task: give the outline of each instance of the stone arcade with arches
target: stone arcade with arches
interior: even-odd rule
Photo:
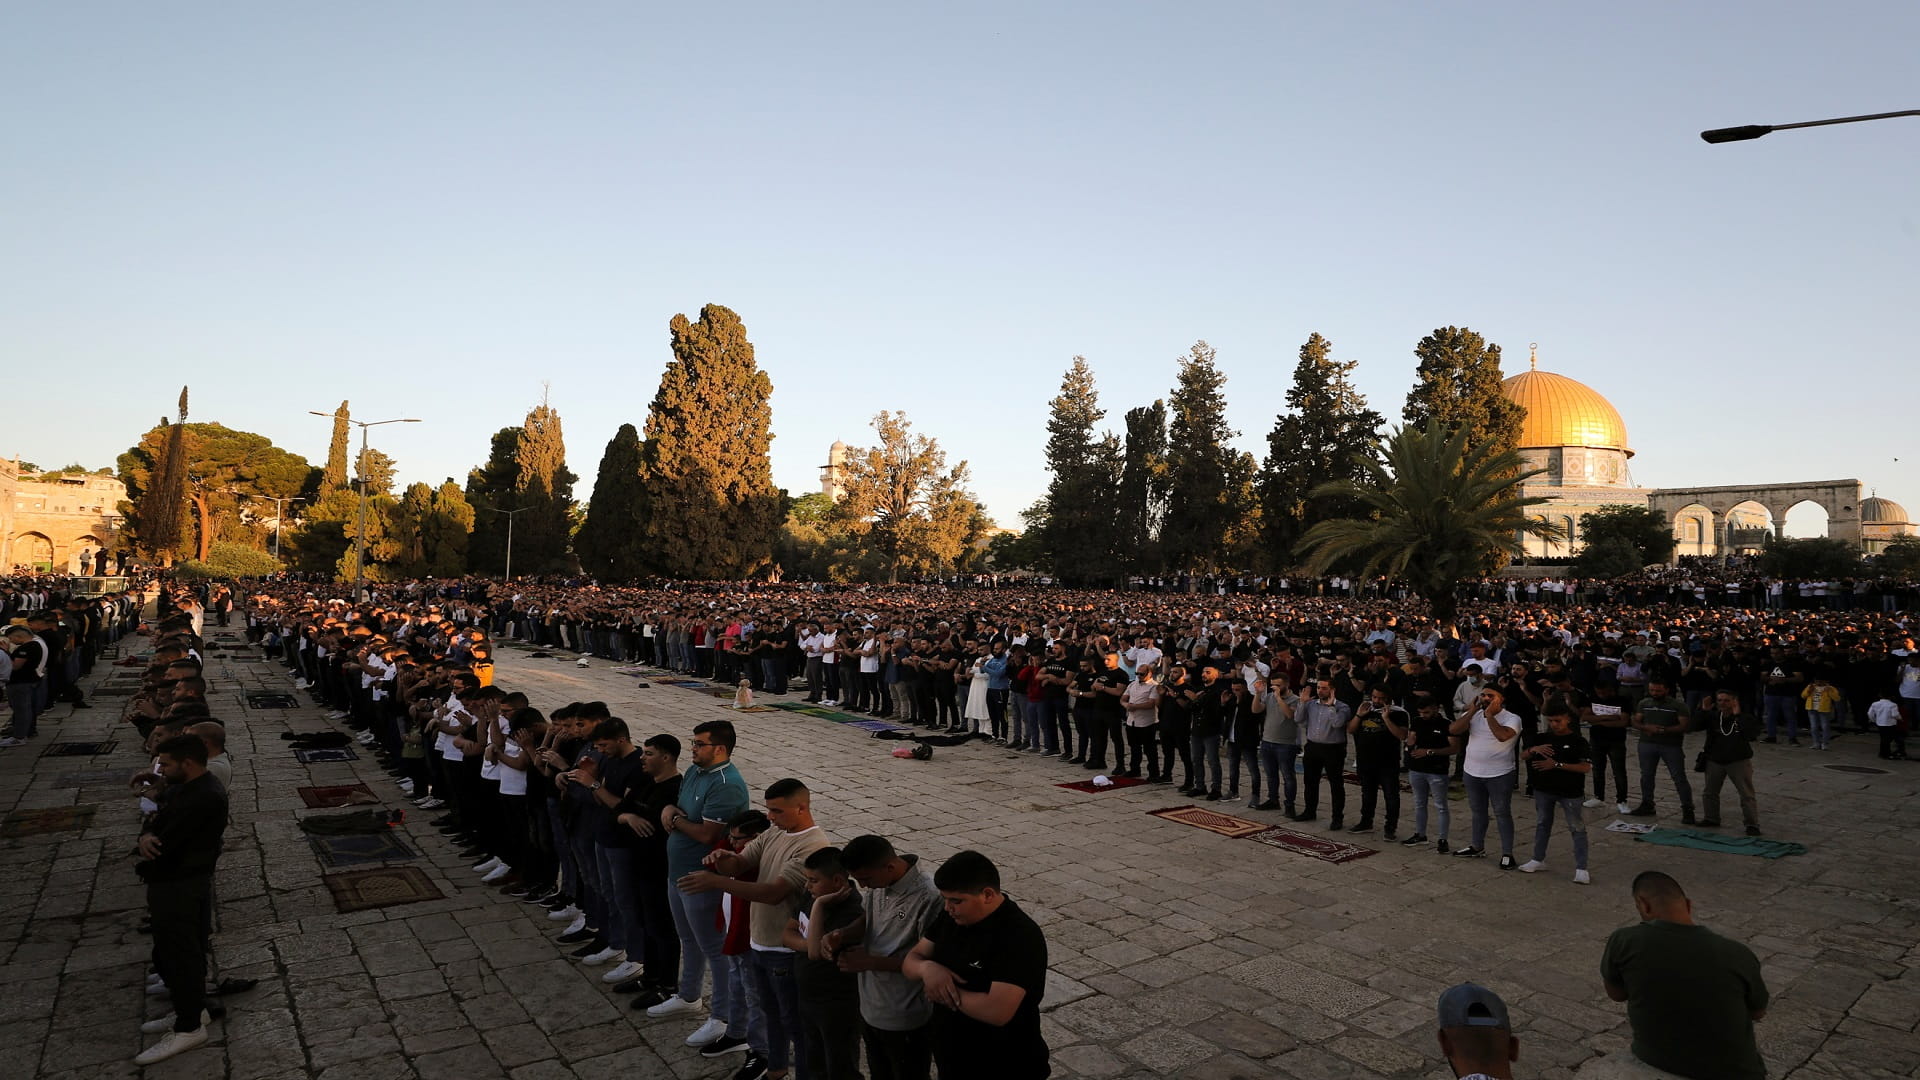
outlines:
[[[18,461],[0,460],[0,573],[9,572],[16,566],[73,574],[93,574],[98,551],[115,549],[120,503],[126,499],[126,488],[120,480],[108,474],[21,474]],[[84,557],[89,566],[79,565]]]

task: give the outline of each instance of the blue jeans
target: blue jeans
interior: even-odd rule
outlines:
[[[1765,732],[1767,738],[1777,738],[1781,721],[1784,720],[1789,740],[1797,739],[1799,731],[1799,702],[1796,697],[1782,695],[1768,694],[1763,696]]]
[[[1024,694],[1018,691],[1008,694],[1008,738],[1011,743],[1027,743],[1035,746],[1028,738],[1027,700]]]
[[[720,905],[726,895],[717,891],[689,895],[670,883],[668,889],[668,902],[681,944],[682,959],[678,995],[683,1001],[698,1002],[708,966],[712,968],[713,986],[710,1003],[710,1015],[728,1019],[728,1036],[744,1037],[744,1032],[734,1026],[730,1009],[730,991],[726,960],[722,952],[725,937],[717,924]]]
[[[1471,813],[1471,847],[1484,850],[1490,812],[1497,825],[1503,856],[1510,856],[1513,850],[1514,830],[1511,803],[1517,782],[1517,772],[1510,772],[1496,777],[1482,778],[1467,774],[1465,780]]]
[[[1832,712],[1811,711],[1807,713],[1812,740],[1814,746],[1823,748],[1830,744],[1832,722],[1834,714]]]
[[[1537,816],[1532,857],[1534,861],[1545,862],[1556,811],[1564,817],[1573,840],[1573,849],[1576,869],[1588,869],[1588,839],[1582,813],[1582,800],[1580,796],[1558,797],[1536,790],[1533,796]]]
[[[1652,805],[1657,765],[1664,762],[1687,816],[1692,817],[1693,803],[1684,745],[1658,744],[1643,738],[1638,745],[1640,772],[1640,801],[1642,805]]]
[[[1220,739],[1218,735],[1196,736],[1191,736],[1191,750],[1194,761],[1193,767],[1196,780],[1206,780],[1210,775],[1210,783],[1202,785],[1210,792],[1218,792],[1221,788],[1221,764],[1219,756]]]
[[[1294,767],[1301,748],[1296,744],[1263,741],[1259,744],[1259,755],[1266,774],[1269,801],[1281,800],[1284,787],[1284,805],[1291,810],[1296,800],[1298,781]]]
[[[636,872],[636,850],[595,844],[596,864],[602,894],[606,899],[606,914],[602,929],[609,946],[628,953],[628,959],[637,960],[644,943],[642,915]]]
[[[39,692],[42,682],[28,683],[7,683],[6,695],[11,711],[11,733],[13,737],[24,739],[34,735],[37,730],[37,717],[40,713]]]
[[[1447,772],[1432,773],[1409,771],[1408,776],[1412,789],[1413,811],[1413,832],[1417,835],[1428,835],[1427,829],[1429,804],[1437,814],[1437,831],[1431,835],[1442,844],[1446,841],[1450,830],[1450,810],[1448,798],[1448,776]]]
[[[1231,744],[1227,751],[1230,763],[1229,776],[1229,795],[1237,798],[1242,765],[1245,765],[1251,787],[1250,795],[1253,801],[1257,803],[1261,794],[1258,749],[1255,745]]]
[[[805,1061],[804,1032],[798,1015],[798,990],[794,975],[796,953],[753,950],[748,954],[747,975],[747,997],[749,1005],[749,1044],[764,1056],[769,1071],[785,1071],[793,1061]]]

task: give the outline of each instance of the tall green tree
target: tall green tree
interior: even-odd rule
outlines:
[[[369,446],[356,456],[356,478],[372,494],[391,494],[396,477],[396,464],[393,458],[377,448]]]
[[[1361,507],[1361,515],[1315,522],[1300,540],[1308,573],[1322,573],[1334,565],[1357,565],[1362,576],[1384,575],[1401,580],[1429,604],[1435,618],[1444,625],[1455,621],[1459,583],[1481,575],[1522,550],[1522,536],[1562,539],[1562,529],[1526,512],[1549,499],[1520,496],[1518,483],[1545,470],[1525,470],[1519,452],[1472,447],[1466,426],[1449,431],[1443,423],[1424,428],[1405,426],[1388,438],[1382,459],[1365,458],[1365,480],[1336,480],[1313,490],[1311,496],[1350,499]]]
[[[436,489],[422,481],[409,485],[392,511],[392,531],[395,542],[394,575],[402,578],[451,577],[465,573],[468,539],[473,527],[473,512],[459,486],[449,479]]]
[[[1360,481],[1384,421],[1351,382],[1356,362],[1333,360],[1331,342],[1314,332],[1300,348],[1292,384],[1286,395],[1287,411],[1279,414],[1267,440],[1268,450],[1258,481],[1266,544],[1273,569],[1284,569],[1293,548],[1307,527],[1318,520],[1355,516],[1360,508],[1352,502],[1310,496],[1317,487],[1334,480]]]
[[[518,477],[518,449],[523,429],[519,427],[507,427],[496,431],[490,439],[490,453],[486,462],[469,471],[465,491],[467,501],[475,515],[474,530],[469,542],[468,561],[470,570],[483,574],[502,574],[505,570],[509,515],[502,512],[518,509],[521,502],[516,486]]]
[[[1113,560],[1114,523],[1117,506],[1114,495],[1119,466],[1117,441],[1095,433],[1095,426],[1106,415],[1099,405],[1093,370],[1083,357],[1076,356],[1063,376],[1060,392],[1050,403],[1046,457],[1051,475],[1035,540],[1043,559],[1064,582],[1085,583],[1111,578],[1116,570]]]
[[[178,423],[155,428],[119,458],[120,474],[136,507],[148,506],[169,457],[180,466],[182,496],[172,520],[179,522],[176,554],[204,561],[216,542],[240,543],[264,550],[269,535],[262,523],[271,504],[264,500],[293,497],[300,489],[311,469],[305,458],[278,447],[263,435],[231,429],[217,423]],[[138,546],[150,552],[158,551],[146,530],[150,519],[142,515],[130,522]]]
[[[708,303],[695,321],[676,313],[669,325],[672,354],[647,417],[640,469],[641,560],[649,571],[679,578],[741,579],[762,571],[771,563],[774,540],[782,526],[782,506],[770,472],[772,380],[756,366],[754,348],[737,313],[723,306]]]
[[[1630,546],[1636,559],[1635,569],[1654,563],[1664,562],[1670,557],[1676,544],[1672,526],[1662,514],[1648,507],[1625,504],[1613,504],[1599,507],[1580,518],[1578,530],[1584,548],[1619,540]]]
[[[643,576],[646,572],[640,539],[642,534],[641,445],[638,431],[633,424],[623,424],[609,441],[601,458],[586,519],[575,539],[575,550],[584,572],[604,582],[628,581]]]
[[[350,444],[350,418],[349,401],[343,400],[332,417],[332,427],[328,455],[316,496],[321,496],[347,485]]]
[[[853,540],[857,549],[871,556],[871,564],[888,582],[897,582],[902,574],[925,574],[966,568],[973,562],[975,548],[993,527],[966,486],[968,471],[965,461],[948,469],[945,453],[934,439],[914,433],[904,412],[881,412],[873,419],[877,445],[850,450],[844,480],[845,493],[829,513],[829,525]]]
[[[1410,426],[1423,427],[1438,423],[1451,430],[1466,430],[1468,448],[1496,453],[1516,447],[1526,410],[1502,393],[1501,349],[1471,329],[1449,326],[1436,329],[1417,344],[1414,351],[1418,360],[1415,383],[1403,408],[1403,420]]]
[[[1168,464],[1167,410],[1164,401],[1160,400],[1126,411],[1124,449],[1116,493],[1117,511],[1114,533],[1120,563],[1132,573],[1151,574],[1160,570],[1159,536],[1166,511],[1169,473]]]
[[[527,413],[515,451],[516,472],[514,490],[520,506],[527,510],[513,521],[514,563],[526,572],[564,571],[570,567],[572,488],[577,477],[567,469],[561,417],[545,400]]]
[[[1238,433],[1229,427],[1225,418],[1224,377],[1217,366],[1215,350],[1202,340],[1178,361],[1177,381],[1169,399],[1167,508],[1160,538],[1167,570],[1201,572],[1225,568],[1225,539],[1230,530],[1251,508],[1240,502],[1241,492],[1231,479],[1238,455],[1228,444]]]
[[[128,527],[136,539],[136,549],[169,566],[186,551],[184,543],[188,469],[187,454],[184,445],[188,406],[188,388],[183,387],[178,400],[177,419],[171,423],[163,419],[161,423],[164,433],[147,459],[150,467],[144,489],[135,494],[130,480],[130,509]],[[124,481],[129,465],[124,454],[120,463]]]

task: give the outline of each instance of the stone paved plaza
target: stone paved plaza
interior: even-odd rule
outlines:
[[[1471,977],[1505,996],[1523,1044],[1520,1076],[1614,1076],[1629,1039],[1623,1006],[1607,1001],[1596,970],[1605,935],[1633,918],[1627,883],[1639,869],[1664,868],[1689,888],[1700,920],[1753,946],[1776,998],[1759,1036],[1773,1075],[1804,1079],[1912,1076],[1920,1066],[1920,854],[1914,847],[1920,767],[1853,773],[1829,765],[1880,766],[1863,737],[1847,736],[1829,753],[1760,746],[1758,780],[1768,835],[1807,844],[1809,854],[1775,861],[1654,846],[1593,827],[1593,886],[1572,885],[1566,835],[1556,836],[1550,872],[1530,877],[1359,837],[1379,854],[1337,865],[1147,815],[1185,801],[1164,785],[1087,795],[1054,784],[1087,776],[1047,759],[980,745],[937,750],[931,762],[900,760],[861,730],[778,710],[735,715],[742,737],[736,760],[753,789],[790,774],[810,784],[819,821],[837,840],[876,831],[933,863],[961,848],[982,849],[1001,865],[1009,891],[1047,928],[1053,969],[1044,1018],[1060,1077],[1447,1077],[1431,1032],[1437,991]],[[290,689],[279,665],[233,660],[239,632],[209,629],[216,715],[227,721],[236,765],[232,825],[217,881],[222,925],[215,942],[222,975],[259,979],[255,990],[231,998],[211,1044],[146,1071],[157,1078],[393,1080],[728,1077],[739,1060],[703,1061],[682,1045],[689,1022],[647,1022],[555,946],[544,911],[500,897],[430,828],[405,831],[446,899],[338,915],[296,821],[308,813],[294,787],[362,781],[401,807],[406,804],[374,761],[302,766],[279,735],[326,726],[318,709],[249,710],[244,691]],[[88,828],[0,840],[0,1075],[25,1078],[133,1076],[139,1023],[167,1009],[142,991],[148,940],[136,931],[142,899],[129,856],[137,814],[124,786],[97,775],[142,764],[132,731],[116,722],[130,670],[103,665],[92,676],[94,710],[53,709],[35,746],[0,752],[0,803],[5,810],[97,806]],[[502,649],[499,681],[545,709],[576,699],[605,699],[640,732],[688,733],[696,722],[732,715],[710,695],[510,649]],[[119,745],[105,757],[37,757],[48,741],[111,738]],[[1272,824],[1279,816],[1221,804],[1220,810]],[[1533,814],[1515,802],[1523,849]]]

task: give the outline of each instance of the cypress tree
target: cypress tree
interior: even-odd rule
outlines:
[[[640,489],[641,446],[638,431],[632,424],[623,424],[607,445],[600,462],[585,521],[575,539],[575,549],[584,572],[604,582],[630,580],[645,574],[638,542],[641,532],[640,510],[642,497]]]
[[[188,388],[184,387],[179,395],[177,420],[169,427],[164,445],[153,470],[151,484],[138,506],[139,531],[142,545],[149,554],[170,566],[178,555],[183,544],[185,531],[183,518],[187,510],[188,470],[188,452],[185,442],[188,411]]]
[[[1446,425],[1448,431],[1467,430],[1467,453],[1495,455],[1515,448],[1526,410],[1502,393],[1501,349],[1470,329],[1450,326],[1436,329],[1420,341],[1414,351],[1418,361],[1415,385],[1410,391],[1402,415],[1409,426],[1423,427],[1434,422]]]
[[[695,321],[677,313],[669,324],[672,353],[647,416],[639,470],[639,563],[646,571],[679,578],[740,579],[768,566],[782,517],[779,494],[772,481],[769,459],[772,381],[756,366],[754,350],[738,314],[723,306],[708,303]]]
[[[1158,538],[1164,518],[1167,489],[1167,412],[1165,402],[1158,399],[1149,406],[1137,407],[1126,412],[1124,450],[1117,492],[1116,546],[1121,560],[1132,572],[1150,574],[1159,568]]]
[[[346,486],[348,481],[348,466],[350,442],[349,403],[344,399],[333,416],[333,424],[327,461],[322,476],[318,494],[323,497],[329,492]]]
[[[466,487],[466,500],[474,515],[473,532],[468,545],[468,567],[476,573],[499,574],[504,572],[508,519],[506,514],[493,512],[517,509],[521,504],[515,488],[518,475],[517,451],[522,431],[518,426],[499,429],[491,438],[489,459],[484,464],[469,471]]]
[[[1279,414],[1268,438],[1268,453],[1261,471],[1259,484],[1267,550],[1275,569],[1291,565],[1291,550],[1307,527],[1321,519],[1360,516],[1360,505],[1340,496],[1312,496],[1315,487],[1338,479],[1360,483],[1369,476],[1364,462],[1374,456],[1374,443],[1384,419],[1372,409],[1350,380],[1357,362],[1333,360],[1330,341],[1314,332],[1300,349],[1292,385],[1286,393],[1287,412]]]
[[[1161,536],[1167,569],[1174,571],[1203,571],[1221,568],[1226,562],[1225,542],[1230,529],[1247,510],[1239,496],[1241,485],[1234,483],[1238,455],[1227,443],[1238,434],[1226,425],[1224,392],[1225,377],[1217,368],[1215,351],[1202,340],[1180,359],[1176,384],[1170,397],[1167,512]]]
[[[427,560],[427,574],[438,577],[457,576],[465,571],[470,536],[475,526],[474,510],[453,480],[447,479],[434,493],[427,523],[427,533],[424,553]]]
[[[1076,356],[1062,378],[1060,392],[1050,403],[1046,457],[1051,476],[1048,490],[1035,514],[1041,556],[1063,581],[1078,583],[1112,577],[1116,569],[1113,560],[1114,523],[1117,506],[1113,495],[1119,468],[1119,449],[1115,439],[1096,435],[1094,427],[1106,414],[1099,406],[1094,374],[1084,357]]]
[[[526,512],[517,516],[513,524],[514,562],[528,572],[559,571],[569,568],[570,515],[573,503],[572,487],[577,477],[566,468],[561,416],[544,400],[527,414],[515,452],[516,477],[513,488]]]

